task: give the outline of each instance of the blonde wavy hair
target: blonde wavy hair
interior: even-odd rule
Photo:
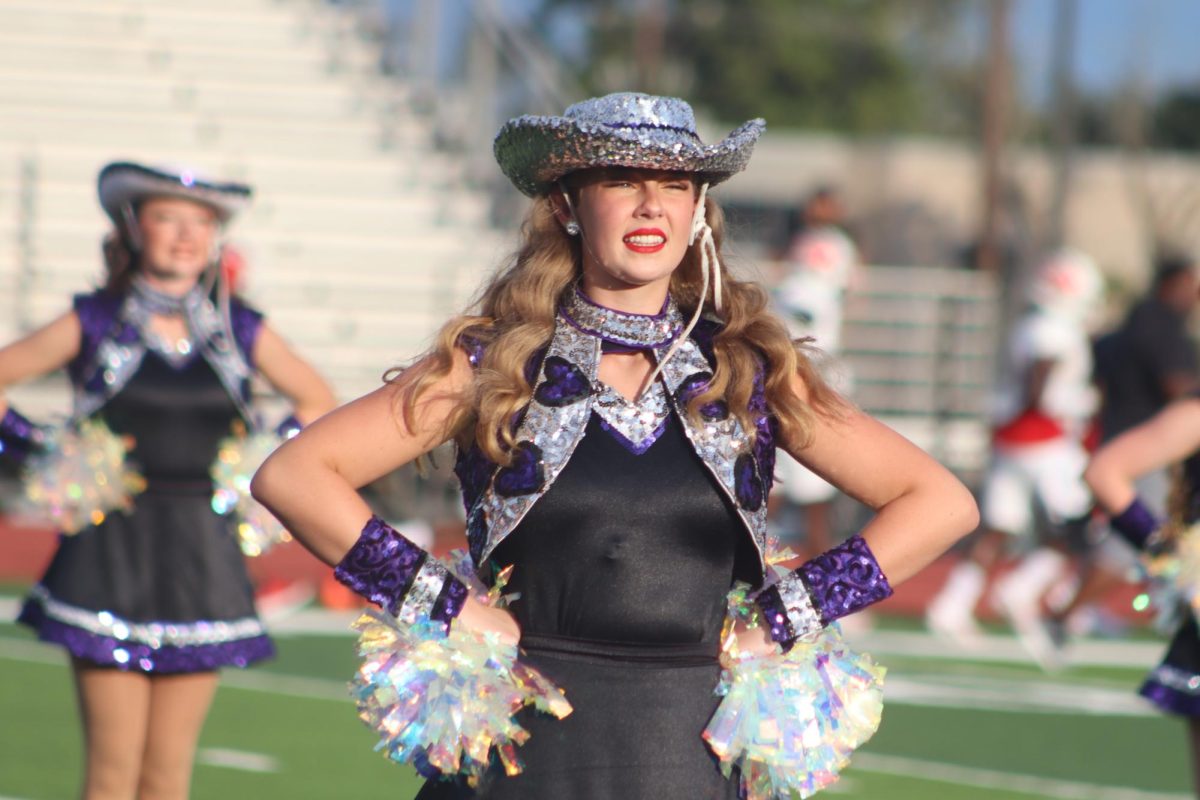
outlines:
[[[532,398],[533,386],[525,375],[528,361],[551,343],[558,307],[582,274],[581,241],[565,233],[549,198],[536,198],[521,228],[521,245],[509,262],[483,288],[467,313],[452,319],[442,327],[432,347],[409,366],[389,370],[384,379],[398,388],[399,410],[406,425],[412,430],[416,404],[430,386],[451,372],[455,350],[471,339],[484,347],[472,384],[445,425],[444,435],[467,447],[473,439],[493,463],[510,464],[515,432],[513,421]],[[803,444],[811,439],[815,413],[838,415],[845,403],[818,375],[808,356],[809,340],[792,340],[782,321],[769,311],[767,294],[757,283],[733,279],[722,270],[723,324],[714,337],[715,370],[706,390],[689,400],[687,414],[698,421],[700,406],[722,399],[750,436],[756,429],[749,407],[756,372],[763,370],[767,405],[785,441]],[[670,280],[670,291],[686,320],[702,300],[699,243],[690,247]],[[706,199],[706,215],[719,253],[724,235],[724,214],[712,197]],[[790,382],[798,374],[807,390],[807,399],[800,398]]]

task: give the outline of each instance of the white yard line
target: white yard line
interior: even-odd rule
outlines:
[[[1145,791],[1131,788],[1107,786],[991,770],[967,767],[939,762],[861,752],[853,756],[851,771],[884,774],[977,788],[1022,793],[1055,800],[1195,800],[1191,793]]]
[[[926,632],[870,631],[845,637],[857,648],[880,658],[888,654],[926,658],[1028,664],[1034,663],[1015,637],[1007,635],[984,635],[978,644],[969,648],[952,644]],[[1065,652],[1067,664],[1071,666],[1098,666],[1144,668],[1148,669],[1158,662],[1166,648],[1166,641],[1133,641],[1088,639],[1071,642]]]
[[[1111,688],[1041,679],[1000,678],[980,675],[955,675],[940,673],[901,673],[893,671],[884,679],[884,697],[887,704],[1018,713],[1038,713],[1095,716],[1118,716],[1151,717],[1160,715],[1153,705],[1129,688]]]
[[[196,762],[203,765],[227,768],[259,773],[273,773],[279,771],[278,760],[268,755],[224,748],[201,748],[197,751]]]

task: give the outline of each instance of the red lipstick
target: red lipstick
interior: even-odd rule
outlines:
[[[656,253],[665,247],[667,239],[666,235],[661,229],[653,228],[641,228],[626,234],[623,238],[624,245],[633,252],[647,254]]]

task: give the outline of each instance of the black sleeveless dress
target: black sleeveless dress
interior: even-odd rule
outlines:
[[[717,704],[719,638],[726,611],[726,596],[735,580],[758,581],[758,556],[733,507],[690,446],[674,414],[657,441],[639,456],[620,444],[593,413],[584,436],[552,487],[492,554],[495,566],[515,565],[506,591],[521,594],[511,607],[522,628],[521,657],[561,687],[575,710],[562,721],[528,710],[518,719],[532,737],[517,750],[525,771],[511,779],[494,767],[474,791],[459,782],[430,780],[418,795],[419,800],[482,798],[489,800],[636,800],[733,800],[738,797],[737,775],[726,781],[701,736]]]
[[[97,413],[115,434],[132,436],[135,444],[130,456],[148,482],[130,514],[112,513],[100,524],[63,537],[48,569],[27,600],[18,619],[34,628],[43,640],[63,645],[73,656],[98,665],[148,673],[171,673],[209,670],[228,665],[243,666],[273,654],[273,648],[254,609],[252,590],[230,517],[217,514],[210,505],[213,489],[209,473],[221,439],[229,435],[238,412],[213,369],[199,356],[176,368],[150,349],[130,382]]]

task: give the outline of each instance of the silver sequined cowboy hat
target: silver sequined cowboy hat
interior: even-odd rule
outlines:
[[[701,173],[710,184],[720,183],[745,168],[766,123],[761,118],[748,121],[714,144],[704,144],[698,137],[693,109],[682,99],[636,93],[616,93],[575,103],[561,116],[522,116],[505,123],[494,140],[494,154],[503,172],[521,192],[531,197],[545,194],[558,179],[577,170],[600,167],[627,167]]]
[[[114,162],[103,167],[98,176],[99,201],[104,210],[115,223],[121,224],[133,206],[149,197],[177,197],[202,203],[214,209],[221,223],[226,223],[249,204],[252,193],[251,187],[241,183],[217,181],[204,178],[188,170],[152,167],[129,162]]]

